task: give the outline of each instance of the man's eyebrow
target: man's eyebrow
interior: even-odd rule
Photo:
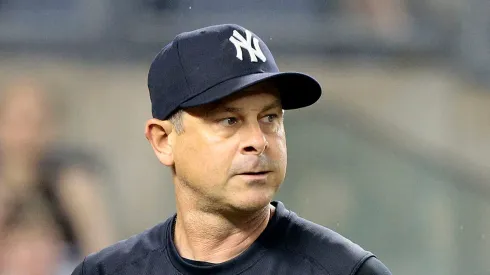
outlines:
[[[215,105],[207,110],[206,110],[205,114],[206,116],[210,116],[218,112],[224,112],[237,113],[243,110],[243,108],[232,107],[228,106],[222,106],[218,104]]]
[[[281,106],[281,101],[278,99],[273,102],[265,106],[264,107],[261,112],[264,112]]]
[[[230,106],[221,106],[217,104],[205,112],[207,116],[211,115],[216,112],[221,112],[238,113],[244,110],[243,109],[243,108],[234,107]],[[278,99],[267,105],[262,108],[261,112],[264,112],[281,106],[281,101]]]
[[[241,112],[243,109],[244,108],[240,108],[234,107],[225,106],[221,108],[218,109],[221,109],[226,112],[235,113]]]

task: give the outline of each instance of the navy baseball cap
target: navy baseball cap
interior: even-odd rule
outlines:
[[[151,64],[148,75],[148,85],[152,107],[152,117],[163,120],[168,119],[176,110],[214,102],[260,82],[269,81],[276,85],[279,91],[283,109],[295,109],[308,106],[316,102],[320,97],[322,92],[320,84],[314,79],[306,74],[295,72],[280,72],[270,51],[264,42],[258,36],[241,26],[234,24],[224,24],[211,26],[179,34],[157,54]]]

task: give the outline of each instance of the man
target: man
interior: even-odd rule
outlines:
[[[230,24],[207,27],[179,35],[156,56],[150,67],[148,78],[153,118],[146,123],[146,136],[160,162],[172,169],[176,199],[177,213],[166,221],[144,232],[87,257],[73,273],[82,275],[177,274],[350,274],[379,275],[391,274],[385,266],[371,253],[330,230],[303,219],[285,208],[282,202],[272,201],[285,176],[287,159],[285,134],[283,122],[283,110],[309,106],[318,100],[321,94],[321,87],[312,77],[299,73],[280,73],[266,44],[254,34],[240,26]]]
[[[112,243],[113,235],[104,205],[99,195],[101,186],[100,176],[94,168],[94,159],[84,152],[58,143],[58,124],[62,122],[57,119],[57,106],[45,84],[35,79],[20,77],[0,87],[0,274],[28,274],[49,275],[60,274],[65,275],[73,270],[83,256],[96,251]]]

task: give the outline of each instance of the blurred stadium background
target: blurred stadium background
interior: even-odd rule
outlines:
[[[165,219],[174,211],[173,190],[168,170],[159,164],[143,135],[144,123],[151,115],[146,83],[148,65],[160,48],[180,32],[218,23],[238,23],[258,34],[271,48],[281,69],[307,72],[321,81],[325,92],[320,102],[311,108],[286,113],[289,159],[287,179],[277,198],[300,215],[333,229],[371,250],[397,275],[429,274],[434,275],[490,274],[490,0],[311,0],[229,1],[207,0],[0,0],[0,85],[19,77],[33,77],[47,83],[52,93],[64,102],[61,142],[92,152],[104,163],[104,196],[114,218],[118,239],[125,238]]]

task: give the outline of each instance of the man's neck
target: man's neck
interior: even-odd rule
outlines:
[[[243,252],[257,239],[267,226],[269,220],[273,213],[274,209],[272,205],[268,205],[262,209],[244,217],[238,221],[232,221],[224,216],[196,209],[190,209],[187,207],[179,208],[179,202],[178,207],[174,238],[175,245],[181,257],[193,260],[214,263],[220,263],[231,259],[237,256]]]

